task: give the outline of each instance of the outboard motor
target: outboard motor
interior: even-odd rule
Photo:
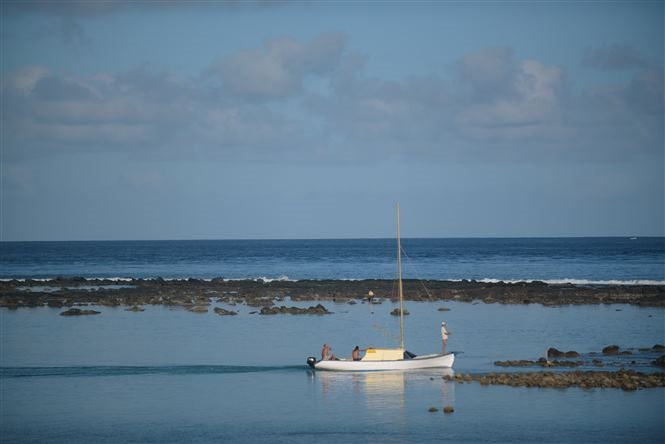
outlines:
[[[310,356],[310,357],[307,358],[307,363],[313,370],[315,367],[315,365],[317,361],[315,357]]]

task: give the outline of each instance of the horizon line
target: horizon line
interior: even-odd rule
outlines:
[[[22,240],[0,240],[0,243],[58,242],[191,242],[226,241],[333,241],[342,240],[346,241],[359,240],[394,240],[394,237],[389,237],[371,236],[369,237],[354,237],[288,238],[251,237],[243,238],[181,238],[177,239],[173,238],[169,239],[163,238],[127,239],[44,239]],[[665,238],[665,235],[575,235],[553,236],[548,236],[401,236],[402,239],[420,240],[437,239],[448,239],[452,240],[469,239],[584,239],[618,239],[623,238],[636,240],[642,238]]]

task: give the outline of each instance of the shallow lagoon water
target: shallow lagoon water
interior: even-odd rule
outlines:
[[[437,373],[427,372],[403,374],[310,374],[307,370],[286,369],[264,372],[194,375],[91,376],[65,378],[12,378],[6,386],[10,394],[22,393],[22,402],[16,402],[13,395],[5,403],[14,413],[3,412],[3,442],[45,441],[58,442],[310,442],[441,442],[662,442],[662,390],[649,390],[627,393],[617,390],[581,390],[519,389],[444,382]],[[440,410],[447,405],[455,406],[455,413],[445,415]],[[433,405],[439,412],[428,412]]]
[[[136,314],[120,308],[95,307],[101,315],[74,317],[59,317],[60,309],[0,310],[2,359],[0,431],[4,442],[342,442],[610,442],[664,442],[665,392],[662,388],[629,392],[611,389],[531,389],[446,382],[442,378],[446,371],[392,372],[340,374],[310,371],[305,364],[306,356],[319,354],[322,342],[329,342],[337,354],[348,355],[354,345],[395,345],[399,321],[388,313],[397,306],[388,301],[378,305],[322,303],[335,314],[322,316],[258,315],[253,307],[237,305],[238,316],[218,316],[211,311],[204,315],[160,306]],[[492,362],[507,359],[538,359],[550,346],[582,352],[600,351],[606,345],[617,344],[624,348],[648,347],[665,341],[663,309],[620,305],[545,307],[538,305],[511,306],[447,302],[435,303],[406,303],[410,315],[405,318],[407,348],[416,353],[432,353],[440,348],[438,326],[444,318],[452,331],[448,349],[459,351],[455,372],[501,371]],[[638,360],[642,371],[653,371],[646,360]],[[441,413],[446,405],[454,406],[454,414]],[[284,301],[283,305],[314,305]]]
[[[308,355],[319,355],[322,343],[329,342],[335,354],[349,357],[353,346],[394,346],[399,343],[399,318],[389,314],[398,305],[387,300],[381,304],[321,302],[333,314],[317,316],[305,315],[259,315],[257,307],[218,305],[238,312],[238,316],[219,316],[210,308],[207,314],[192,313],[180,308],[147,305],[145,312],[128,312],[122,307],[87,307],[103,312],[98,315],[71,317],[58,316],[64,309],[49,308],[9,310],[0,310],[3,349],[2,366],[83,366],[118,365],[134,366],[187,365],[290,366],[304,364]],[[457,371],[491,371],[495,360],[520,359],[539,359],[551,347],[582,352],[599,352],[605,345],[616,344],[624,348],[650,347],[657,343],[665,343],[665,312],[662,308],[612,305],[545,307],[538,304],[523,305],[479,304],[444,302],[405,302],[405,308],[411,313],[405,319],[406,348],[417,354],[437,353],[441,347],[439,328],[441,320],[446,320],[452,333],[448,346],[449,351],[461,352],[455,365]],[[307,307],[319,302],[293,302],[287,299],[277,305]]]

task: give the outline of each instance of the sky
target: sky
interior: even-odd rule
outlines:
[[[394,237],[396,203],[400,202],[402,237],[435,237],[661,236],[665,235],[664,120],[664,1],[421,2],[281,1],[21,2],[1,1],[0,240],[291,239]]]

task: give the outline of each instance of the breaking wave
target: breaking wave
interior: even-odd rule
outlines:
[[[616,285],[623,286],[659,285],[665,285],[665,281],[659,280],[598,280],[576,279],[531,279],[505,280],[489,278],[485,278],[477,281],[477,282],[488,283],[498,283],[502,282],[510,284],[523,282],[527,283],[542,282],[549,285],[564,285],[569,284],[579,286],[612,286]]]
[[[551,285],[602,286],[612,286],[616,285],[623,286],[665,285],[665,280],[645,279],[612,279],[602,280],[569,278],[555,279],[505,279],[495,278],[467,279],[451,278],[449,279],[425,279],[423,280],[458,282],[475,282],[491,284],[502,283],[510,284],[521,283],[531,283],[540,282]],[[321,281],[326,280],[351,281],[374,280],[391,280],[391,278],[379,278],[375,277],[359,278],[335,278],[305,279],[292,279],[285,275],[275,277],[262,276],[258,277],[226,278],[223,281],[250,281],[267,283],[276,282],[297,282],[303,280]],[[193,279],[203,282],[210,282],[218,278],[164,278],[160,277],[140,278],[113,277],[109,278],[75,278],[80,281],[93,283],[104,282],[115,282],[119,284],[126,284],[137,280],[154,281],[158,280],[169,281],[187,281]],[[0,278],[0,282],[18,282],[25,283],[29,282],[52,283],[57,283],[58,278]],[[102,287],[107,289],[120,288],[128,288],[128,285],[110,285]],[[415,279],[407,276],[403,279]],[[67,288],[74,289],[78,288],[68,286]],[[87,289],[97,289],[95,288],[83,288]]]

